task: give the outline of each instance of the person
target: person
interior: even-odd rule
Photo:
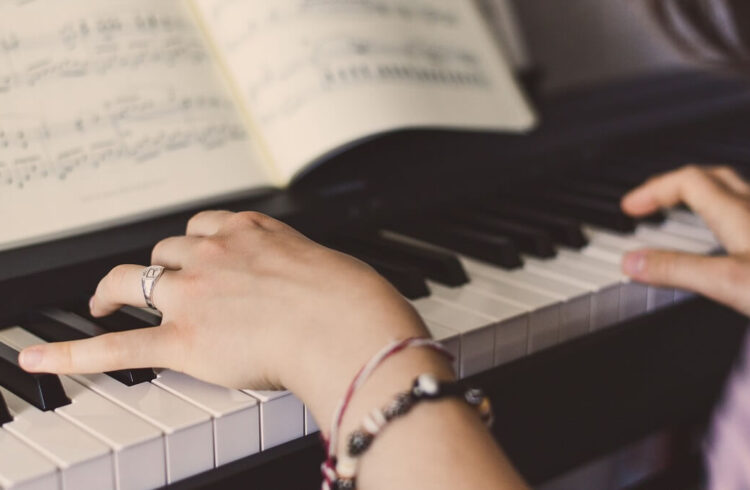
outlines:
[[[251,212],[204,211],[189,220],[185,235],[163,240],[153,248],[152,263],[166,268],[150,296],[141,291],[144,265],[119,265],[103,278],[89,304],[93,315],[101,318],[126,304],[144,308],[149,301],[164,314],[160,327],[109,334],[86,340],[30,347],[21,352],[20,362],[27,371],[65,374],[113,371],[118,369],[158,366],[184,372],[203,380],[234,388],[290,389],[306,403],[326,436],[330,436],[333,416],[352,379],[367,361],[393,340],[429,336],[421,319],[393,287],[364,263],[315,243],[286,225],[267,216]],[[750,185],[729,167],[688,167],[654,178],[629,193],[622,201],[623,211],[638,217],[685,202],[704,219],[727,250],[727,256],[711,257],[656,250],[635,251],[624,256],[623,270],[636,280],[660,286],[692,290],[750,315]],[[359,461],[357,488],[430,488],[517,489],[528,488],[468,404],[449,398],[436,403],[421,403],[382,432]],[[368,414],[411,386],[414,379],[426,372],[447,383],[455,378],[448,360],[440,352],[426,348],[406,349],[386,360],[353,396],[337,432],[339,447]],[[714,488],[750,488],[750,474],[738,457],[748,453],[750,437],[738,435],[736,425],[715,429],[710,459]],[[738,372],[737,393],[727,398],[725,413],[734,411],[738,401],[750,396],[750,373]],[[735,477],[735,487],[726,483]],[[750,419],[749,406],[744,419]]]

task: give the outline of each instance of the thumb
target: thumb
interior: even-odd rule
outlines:
[[[750,295],[737,294],[746,290],[750,282],[750,265],[731,256],[715,257],[678,252],[655,250],[640,250],[626,254],[622,264],[623,272],[634,280],[658,286],[687,290],[706,296],[745,312],[750,308]],[[749,274],[742,274],[745,270]]]

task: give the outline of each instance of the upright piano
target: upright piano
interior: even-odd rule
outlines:
[[[619,210],[619,198],[645,176],[689,163],[724,163],[750,169],[750,86],[732,77],[689,71],[674,71],[627,80],[539,101],[542,127],[525,137],[413,130],[387,135],[346,151],[287,190],[266,192],[221,203],[224,209],[261,211],[285,221],[319,241],[363,259],[393,283],[421,314],[432,334],[455,354],[458,375],[488,392],[497,410],[493,434],[531,485],[542,485],[590,463],[614,458],[623,449],[657,434],[662,452],[658,465],[632,481],[632,488],[684,488],[700,480],[699,441],[744,336],[745,320],[732,311],[689,293],[634,284],[621,274],[618,262],[625,251],[649,245],[706,254],[721,248],[700,219],[682,207],[634,221]],[[144,310],[125,310],[103,321],[88,317],[84,302],[105,272],[118,263],[148,263],[150,248],[161,238],[181,233],[193,209],[114,228],[0,253],[0,382],[0,488],[139,488],[170,485],[176,488],[317,488],[322,455],[316,425],[293,394],[224,390],[169,371],[135,370],[97,375],[53,378],[24,375],[14,364],[13,353],[29,343],[77,338],[159,322]]]

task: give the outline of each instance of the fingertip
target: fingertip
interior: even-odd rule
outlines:
[[[622,262],[622,271],[628,276],[635,279],[640,279],[644,277],[646,267],[647,251],[643,250],[630,252],[625,255]]]
[[[658,204],[650,193],[646,189],[640,188],[629,192],[621,201],[621,207],[624,212],[631,215],[640,215],[652,213],[658,209]]]
[[[44,350],[42,346],[33,346],[22,350],[19,356],[19,363],[23,369],[29,372],[38,372],[43,362],[44,354]]]
[[[89,310],[91,315],[96,318],[100,318],[109,315],[118,309],[120,305],[114,306],[110,305],[100,299],[97,299],[95,295],[90,298],[89,303]]]

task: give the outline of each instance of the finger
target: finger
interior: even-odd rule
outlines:
[[[98,317],[107,315],[126,305],[141,307],[147,307],[142,287],[141,278],[145,267],[138,265],[121,265],[112,269],[100,282],[90,303],[91,314]],[[166,270],[155,286],[152,297],[153,303],[160,309],[169,304],[169,298],[175,288],[174,279],[175,272]]]
[[[182,236],[178,237],[170,237],[159,242],[152,251],[151,264],[164,266],[169,269],[176,270],[182,269],[189,258],[197,243],[201,242],[201,238],[194,236]]]
[[[750,217],[747,201],[727,189],[704,169],[691,166],[652,179],[631,192],[623,199],[622,206],[625,211],[636,216],[647,215],[661,208],[668,208],[683,202],[703,217],[707,224],[716,234],[721,242],[732,252],[745,251],[750,244],[750,228],[746,225]]]
[[[190,219],[187,224],[186,235],[191,236],[205,237],[216,234],[224,225],[228,219],[236,214],[229,211],[217,210],[219,211],[204,211],[197,214]]]
[[[178,342],[176,342],[174,329],[168,325],[109,334],[78,341],[44,344],[30,347],[22,351],[19,358],[21,366],[29,372],[40,372],[60,374],[81,373],[99,373],[129,368],[172,367]]]
[[[721,182],[728,188],[734,192],[742,196],[750,196],[750,184],[746,181],[732,168],[728,166],[716,166],[708,168],[709,173]]]
[[[732,257],[725,256],[719,257],[705,256],[686,253],[655,250],[640,250],[626,255],[623,260],[623,271],[632,278],[638,281],[658,286],[692,291],[742,310],[743,305],[739,304],[744,299],[738,294],[738,286],[734,280],[736,268],[745,266]]]
[[[297,234],[299,233],[284,223],[271,217],[261,213],[250,211],[246,211],[233,214],[225,219],[222,225],[222,229],[231,233],[233,231],[237,229],[258,228],[266,231],[277,232],[291,232]]]

